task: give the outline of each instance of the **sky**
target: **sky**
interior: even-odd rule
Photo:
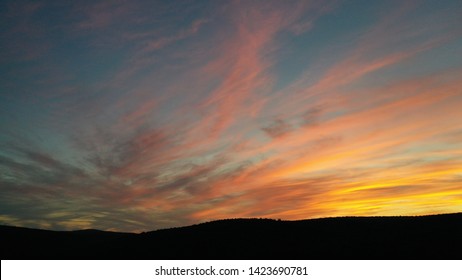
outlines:
[[[10,1],[0,1],[0,224],[59,230],[94,229],[136,232],[181,226],[225,218],[255,217],[291,220],[343,216],[424,215],[462,211],[462,7],[462,1],[224,1]]]

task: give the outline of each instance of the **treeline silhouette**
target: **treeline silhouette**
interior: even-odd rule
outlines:
[[[64,232],[32,229],[8,226],[0,226],[0,232],[2,247],[0,255],[2,260],[9,259],[328,259],[462,259],[462,213],[451,214],[411,217],[352,217],[328,218],[294,221],[285,221],[266,219],[238,219],[222,220],[184,227],[141,233],[122,233],[93,230],[68,231]]]

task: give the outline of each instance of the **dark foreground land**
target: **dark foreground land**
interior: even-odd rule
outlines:
[[[2,260],[9,259],[462,259],[462,213],[414,217],[353,217],[290,221],[278,221],[266,219],[241,219],[223,220],[185,227],[154,231],[140,234],[107,232],[94,230],[63,232],[32,229],[4,226],[0,226],[1,251],[0,256]]]

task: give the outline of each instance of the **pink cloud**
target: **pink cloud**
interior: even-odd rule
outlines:
[[[209,22],[209,20],[205,19],[199,19],[192,22],[189,28],[182,30],[176,34],[172,36],[167,36],[147,41],[145,44],[146,46],[140,51],[143,53],[156,51],[178,41],[185,39],[194,35],[200,30],[201,26]]]

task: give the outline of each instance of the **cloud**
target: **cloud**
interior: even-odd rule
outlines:
[[[44,23],[36,20],[36,15],[43,9],[45,5],[39,2],[20,1],[10,2],[6,1],[3,6],[4,8],[0,15],[3,19],[4,29],[0,35],[1,43],[1,47],[0,58],[4,63],[14,61],[33,61],[42,57],[49,51],[52,45],[50,42],[41,40],[43,36],[46,36],[47,31]]]
[[[292,130],[292,127],[286,122],[281,119],[275,119],[271,124],[262,128],[263,131],[269,136],[273,138],[275,138],[283,136],[288,133]]]
[[[301,125],[304,126],[309,126],[318,125],[320,122],[321,115],[323,114],[324,110],[324,106],[319,105],[311,108],[305,111],[301,116]]]
[[[121,17],[125,16],[130,13],[133,7],[132,2],[123,0],[117,0],[119,1],[103,2],[93,2],[89,5],[81,6],[77,6],[76,10],[78,10],[83,14],[83,18],[78,24],[78,28],[85,29],[100,29],[105,28],[113,24],[118,21],[120,21]]]
[[[192,22],[189,28],[182,30],[176,34],[172,36],[165,37],[153,39],[146,42],[146,46],[141,50],[142,53],[156,51],[176,42],[187,38],[197,33],[202,25],[208,23],[209,20],[203,19],[199,19]]]
[[[244,117],[251,117],[258,114],[264,103],[264,96],[258,93],[266,92],[273,81],[272,76],[269,72],[271,65],[271,60],[266,59],[275,45],[275,39],[278,33],[286,29],[299,17],[300,13],[289,14],[288,12],[292,6],[285,6],[278,10],[266,5],[260,6],[248,3],[242,4],[231,7],[232,12],[231,23],[236,26],[233,35],[225,40],[222,45],[221,56],[204,67],[204,74],[213,77],[218,74],[225,77],[220,82],[216,89],[211,92],[201,105],[207,112],[208,116],[202,120],[203,129],[211,131],[213,135],[219,135],[228,129],[239,120]]]
[[[42,186],[60,184],[84,176],[84,172],[78,168],[59,161],[47,154],[35,151],[28,150],[27,148],[14,145],[11,149],[19,153],[20,157],[0,156],[0,160],[4,176],[3,179],[14,184],[25,184]]]

